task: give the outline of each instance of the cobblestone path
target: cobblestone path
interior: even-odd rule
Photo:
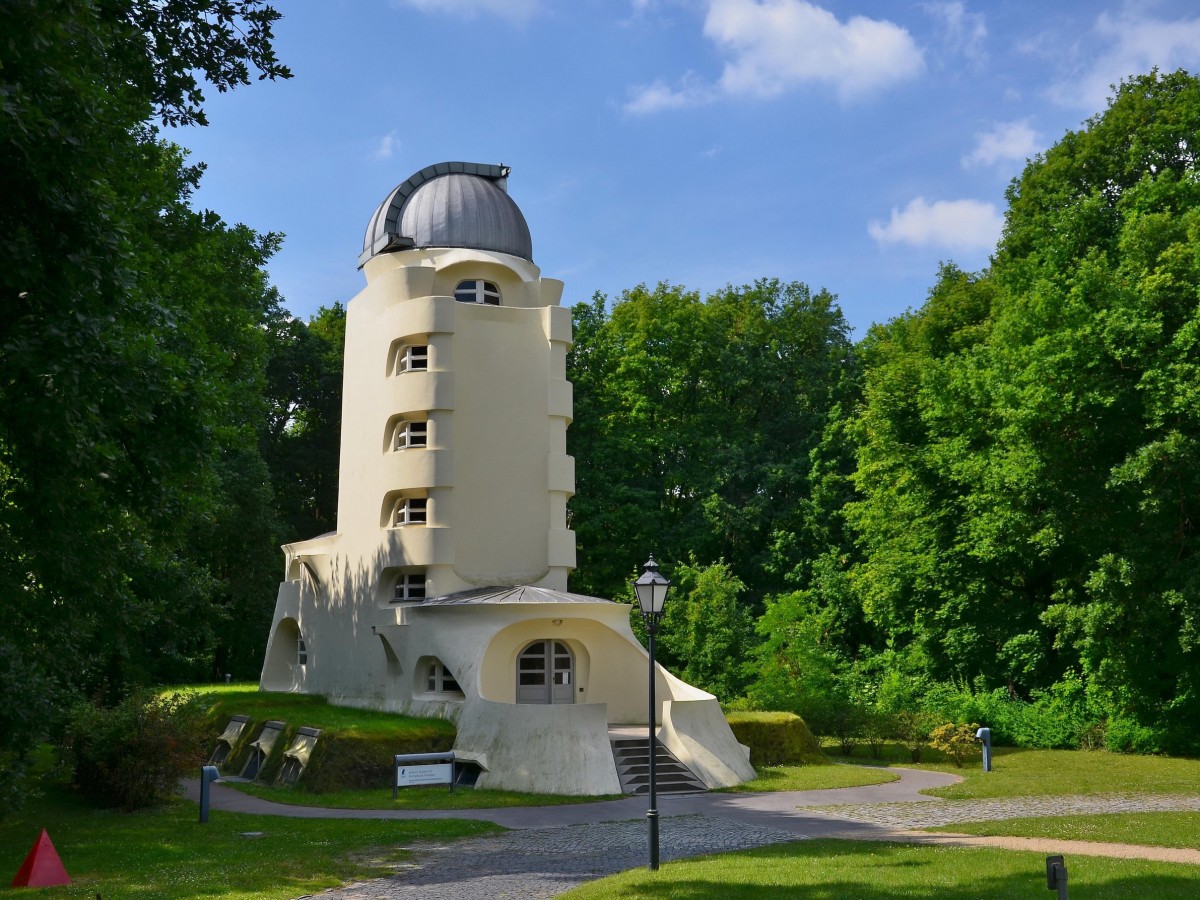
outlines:
[[[532,900],[551,897],[589,880],[647,864],[647,824],[642,820],[511,831],[497,836],[464,840],[446,846],[420,845],[410,848],[416,851],[414,861],[399,867],[396,876],[324,892],[318,897],[345,900],[399,900],[416,897],[425,900],[492,900],[496,898],[518,898]],[[734,823],[714,817],[693,815],[662,818],[660,843],[663,862],[713,852],[746,849],[800,838],[794,832]]]

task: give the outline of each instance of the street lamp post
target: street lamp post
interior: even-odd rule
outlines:
[[[658,812],[656,806],[656,758],[657,752],[655,728],[656,722],[655,685],[655,636],[671,582],[660,574],[657,564],[652,555],[645,565],[642,574],[633,584],[648,635],[649,669],[649,706],[648,729],[649,773],[649,808],[647,813],[649,837],[649,870],[659,869],[659,845]]]

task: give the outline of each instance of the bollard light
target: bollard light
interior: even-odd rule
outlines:
[[[659,833],[658,812],[656,806],[656,757],[657,753],[655,685],[655,636],[671,583],[659,571],[657,564],[652,555],[645,565],[642,574],[633,584],[648,635],[649,681],[648,749],[649,753],[649,807],[648,812],[649,870],[659,869]]]
[[[983,771],[986,773],[992,771],[991,736],[991,730],[987,727],[982,727],[977,730],[976,737],[982,744],[982,753]]]

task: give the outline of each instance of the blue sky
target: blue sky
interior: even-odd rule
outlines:
[[[351,299],[365,283],[355,264],[369,216],[394,186],[425,165],[450,159],[511,165],[509,191],[527,217],[542,274],[565,280],[564,305],[663,279],[704,292],[766,276],[799,281],[834,292],[856,334],[922,303],[943,259],[973,271],[986,266],[1002,225],[1005,187],[1030,158],[1104,108],[1109,84],[1156,67],[1200,72],[1200,12],[1189,2],[853,2],[778,0],[305,0],[280,4],[276,50],[296,76],[288,82],[264,82],[208,98],[209,127],[169,133],[208,166],[196,204],[217,210],[226,220],[287,235],[270,271],[292,313],[306,318],[323,305]]]

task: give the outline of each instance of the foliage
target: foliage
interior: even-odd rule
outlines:
[[[930,681],[969,685],[982,697],[996,691],[1055,711],[1059,724],[1050,730],[1024,723],[1019,739],[1052,746],[1095,737],[1098,720],[1107,720],[1109,745],[1184,752],[1200,749],[1200,646],[1195,638],[1200,602],[1195,530],[1200,519],[1200,306],[1200,180],[1196,178],[1195,148],[1200,140],[1200,82],[1185,73],[1153,73],[1121,83],[1107,109],[1034,160],[1011,186],[1004,236],[990,270],[975,276],[945,265],[924,307],[872,330],[859,348],[865,365],[863,403],[848,431],[857,445],[856,498],[845,509],[858,546],[848,579],[866,618],[897,651],[918,653]]]
[[[114,2],[10,0],[0,5],[0,197],[0,292],[6,313],[0,320],[0,593],[7,601],[0,646],[17,649],[21,683],[51,701],[45,724],[52,725],[70,696],[84,692],[117,698],[132,684],[190,670],[207,673],[224,625],[247,610],[260,572],[245,547],[211,539],[252,521],[260,526],[253,536],[273,540],[266,473],[255,457],[265,352],[261,326],[278,301],[262,270],[279,241],[189,207],[202,168],[186,165],[182,151],[158,138],[152,118],[173,124],[203,123],[202,83],[223,91],[247,82],[252,69],[271,79],[290,75],[273,54],[271,28],[279,13],[261,0],[118,0]],[[33,732],[23,726],[0,733],[0,753],[22,755]]]
[[[205,758],[205,712],[196,695],[175,694],[161,697],[137,692],[109,709],[89,702],[76,706],[69,719],[64,745],[73,774],[74,783],[82,792],[102,803],[130,811],[160,803],[177,793],[179,778],[193,774]]]
[[[725,288],[702,300],[698,294],[664,283],[627,290],[608,307],[604,295],[574,306],[574,344],[568,358],[568,378],[574,383],[575,419],[568,433],[568,450],[577,462],[577,492],[571,503],[571,522],[579,542],[579,565],[573,580],[574,590],[609,597],[624,595],[638,547],[652,549],[666,571],[682,560],[722,560],[745,586],[748,605],[754,610],[765,592],[784,588],[782,572],[771,562],[775,532],[805,536],[811,485],[809,451],[819,440],[850,346],[847,327],[831,293],[812,291],[804,284],[762,280],[752,285]],[[792,555],[803,555],[805,547],[800,537],[793,540]]]
[[[307,323],[289,316],[277,316],[271,323],[269,338],[272,348],[267,368],[267,399],[269,404],[263,451],[270,468],[286,541],[307,539],[336,529],[336,521],[346,310],[339,302],[321,309]]]
[[[908,752],[913,763],[920,763],[924,749],[930,743],[937,718],[928,712],[904,710],[893,714],[891,733]]]
[[[726,717],[737,741],[749,747],[751,763],[756,767],[790,765],[825,765],[828,761],[821,752],[819,743],[801,718],[791,713],[775,712],[730,712]]]
[[[963,724],[947,723],[934,728],[930,734],[930,746],[949,757],[956,768],[961,768],[967,758],[982,750],[976,736],[979,726],[975,724]]]
[[[673,586],[672,595],[666,603],[657,648],[659,661],[688,683],[712,693],[721,701],[727,701],[741,695],[746,685],[746,674],[739,662],[745,658],[753,639],[751,620],[741,596],[746,587],[723,562],[701,567],[692,556],[689,562],[678,565],[672,573]]]

